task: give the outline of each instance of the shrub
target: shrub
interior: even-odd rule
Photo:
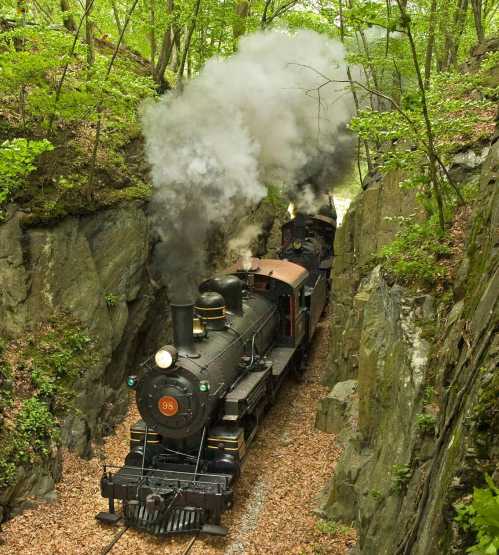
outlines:
[[[394,241],[381,249],[380,254],[383,267],[401,281],[406,282],[422,282],[427,285],[432,285],[438,280],[446,277],[446,268],[441,264],[440,259],[450,254],[450,249],[445,242],[445,237],[439,229],[437,224],[431,220],[424,223],[405,223],[402,229],[397,235]]]
[[[496,487],[490,476],[486,475],[487,488],[475,488],[472,499],[470,504],[459,503],[454,506],[457,513],[455,520],[463,530],[472,532],[475,537],[475,543],[467,549],[467,553],[471,553],[477,555],[494,555],[498,553],[499,549],[499,488]]]
[[[421,413],[416,415],[416,423],[420,431],[424,434],[435,434],[436,418],[434,415],[426,413]]]
[[[111,293],[109,293],[105,295],[105,301],[108,307],[110,308],[116,306],[116,305],[119,301],[119,296],[115,294]]]
[[[352,531],[350,527],[333,520],[319,520],[316,524],[316,528],[318,532],[329,535],[334,536],[338,534],[346,534]]]
[[[86,348],[91,340],[75,323],[63,315],[54,319],[41,327],[37,333],[27,335],[22,343],[4,344],[3,351],[16,350],[16,358],[19,362],[8,364],[0,354],[0,416],[5,420],[0,428],[0,488],[4,488],[15,481],[17,466],[27,464],[38,464],[48,458],[54,445],[58,445],[60,438],[59,418],[65,415],[72,406],[72,400],[75,394],[75,383],[92,359],[91,352]],[[18,378],[22,382],[21,395],[16,392]],[[26,375],[31,378],[26,382]]]
[[[57,422],[55,418],[48,408],[47,404],[36,397],[32,397],[24,402],[20,411],[16,419],[16,454],[19,461],[33,463],[45,457],[49,454],[49,447],[52,442],[56,442],[59,438],[59,430]]]
[[[34,162],[38,156],[47,151],[53,150],[53,145],[47,140],[28,140],[24,138],[19,138],[5,141],[0,146],[0,207],[4,204],[9,201],[13,193],[22,185],[25,178],[37,168]]]
[[[392,467],[392,491],[398,493],[402,491],[405,487],[409,481],[412,475],[412,471],[409,465],[405,464],[394,464]]]
[[[0,488],[7,487],[15,481],[16,467],[21,464],[35,464],[45,459],[49,454],[51,445],[59,440],[60,432],[57,420],[49,409],[48,405],[37,397],[31,397],[23,402],[14,422],[13,429],[2,438],[0,450]]]

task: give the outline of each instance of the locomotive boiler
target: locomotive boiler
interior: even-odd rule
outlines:
[[[283,226],[281,255],[279,259],[252,259],[249,267],[239,263],[200,285],[198,298],[194,304],[172,304],[173,344],[162,347],[144,363],[139,373],[128,377],[128,386],[134,389],[141,418],[130,430],[130,450],[122,467],[106,466],[101,481],[101,495],[108,499],[109,508],[96,516],[103,523],[115,523],[121,518],[115,502],[121,502],[122,515],[126,524],[160,535],[203,532],[222,535],[227,532],[221,525],[221,515],[233,504],[233,485],[263,415],[274,400],[285,377],[291,372],[301,372],[314,331],[327,302],[335,227],[334,214],[300,215]]]

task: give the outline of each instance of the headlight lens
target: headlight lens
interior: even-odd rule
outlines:
[[[175,364],[177,357],[177,353],[175,348],[170,346],[166,346],[161,348],[155,355],[155,361],[158,367],[164,369],[169,368]]]

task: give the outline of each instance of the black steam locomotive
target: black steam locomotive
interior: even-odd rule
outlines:
[[[336,223],[334,209],[331,205],[314,216],[299,214],[282,227],[282,246],[280,259],[252,259],[246,268],[240,263],[201,284],[199,297],[194,305],[171,305],[175,345],[163,347],[144,364],[140,377],[129,376],[128,385],[136,390],[136,400],[142,419],[131,428],[129,452],[122,467],[105,467],[101,482],[101,493],[109,502],[109,511],[98,513],[97,519],[106,523],[115,523],[120,519],[115,507],[115,500],[121,500],[124,521],[128,525],[161,535],[202,532],[221,535],[227,532],[220,524],[221,515],[233,503],[233,484],[263,415],[274,399],[286,375],[303,367],[308,348],[318,322],[327,303]]]

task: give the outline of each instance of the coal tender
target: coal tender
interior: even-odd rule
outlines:
[[[284,379],[291,372],[301,372],[314,331],[327,302],[335,225],[335,219],[321,214],[316,216],[300,215],[283,226],[282,259],[253,259],[244,268],[242,263],[201,284],[195,304],[172,304],[173,344],[162,347],[143,366],[137,376],[128,376],[128,386],[134,389],[141,418],[130,430],[130,450],[122,467],[106,466],[101,481],[101,495],[109,500],[108,510],[96,516],[102,522],[112,524],[123,518],[126,525],[160,535],[203,532],[224,536],[226,529],[221,526],[221,515],[233,504],[233,483],[238,476],[249,446],[267,409],[271,406]]]

